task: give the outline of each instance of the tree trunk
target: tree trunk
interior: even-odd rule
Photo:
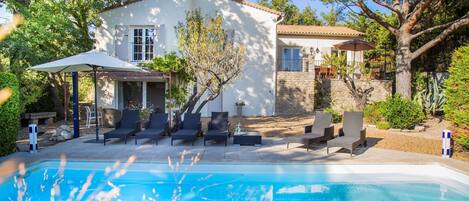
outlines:
[[[63,119],[64,117],[64,110],[63,99],[61,91],[62,91],[63,87],[60,83],[56,78],[56,76],[49,73],[49,75],[48,77],[51,84],[51,90],[50,90],[52,97],[52,101],[54,105],[55,112],[57,113],[57,118],[59,119]]]
[[[411,86],[411,61],[412,61],[410,48],[411,34],[402,34],[396,37],[398,43],[396,50],[396,92],[406,99],[411,99],[412,95]]]

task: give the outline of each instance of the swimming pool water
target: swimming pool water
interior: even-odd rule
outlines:
[[[180,200],[371,200],[456,200],[469,200],[469,181],[466,175],[435,165],[313,165],[291,164],[211,164],[181,165],[179,169],[171,168],[167,164],[157,163],[134,163],[128,169],[122,168],[124,164],[117,165],[112,162],[96,162],[68,161],[61,175],[61,169],[58,161],[46,161],[30,167],[24,177],[24,187],[18,188],[19,175],[14,176],[0,185],[0,200],[17,200],[18,193],[24,192],[23,200],[52,200],[66,200],[70,198],[76,199],[82,191],[83,195],[82,200],[96,200],[112,194],[113,200],[171,200],[175,199]],[[91,182],[86,188],[87,178],[91,178]]]

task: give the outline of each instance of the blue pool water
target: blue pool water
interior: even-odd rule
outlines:
[[[365,165],[312,165],[290,164],[210,164],[182,165],[177,169],[161,163],[135,163],[126,168],[124,163],[68,161],[64,168],[60,168],[59,161],[47,161],[28,167],[26,174],[22,177],[18,174],[12,177],[0,185],[0,200],[17,200],[17,196],[24,191],[23,200],[52,200],[51,196],[56,200],[76,199],[82,193],[82,200],[99,200],[109,194],[114,200],[174,200],[236,200],[371,200],[445,200],[458,201],[469,200],[469,186],[467,182],[467,176],[439,166],[415,166],[397,165],[393,166]],[[23,177],[25,185],[19,188],[18,183]],[[448,175],[440,177],[434,177],[443,172]],[[91,182],[86,186],[88,177]]]

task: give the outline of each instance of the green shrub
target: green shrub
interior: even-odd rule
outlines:
[[[364,111],[364,117],[368,123],[375,124],[375,125],[379,122],[384,121],[384,119],[383,114],[385,109],[384,104],[384,102],[376,102],[372,104],[370,104],[365,106]]]
[[[15,75],[10,73],[0,72],[0,90],[8,87],[12,89],[12,94],[9,98],[4,104],[0,106],[0,157],[11,153],[15,151],[16,145],[16,137],[18,132],[19,126],[19,115],[20,109],[18,88],[19,84]]]
[[[383,129],[386,130],[390,128],[390,126],[388,122],[384,121],[380,121],[376,123],[376,127],[379,129]]]
[[[335,111],[331,108],[330,107],[325,109],[324,108],[324,112],[327,112],[332,114],[332,119],[333,123],[340,123],[342,120],[342,115],[339,113]]]
[[[417,124],[423,121],[425,117],[424,113],[418,104],[410,100],[403,99],[398,95],[388,97],[384,103],[383,107],[384,107],[383,111],[383,115],[385,119],[389,124],[392,128],[407,129],[411,129]]]
[[[469,44],[456,50],[452,58],[452,62],[450,68],[448,69],[449,77],[444,84],[446,88],[445,94],[446,98],[446,103],[443,109],[445,113],[445,118],[454,123],[456,126],[464,128],[469,126],[469,60]]]
[[[455,142],[460,145],[466,150],[469,150],[469,136],[465,135],[459,135],[461,136],[457,136],[455,139]]]

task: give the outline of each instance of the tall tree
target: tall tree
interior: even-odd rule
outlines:
[[[205,19],[199,10],[188,12],[185,23],[180,22],[176,28],[179,50],[185,61],[186,74],[191,76],[193,82],[193,90],[186,103],[182,105],[177,116],[185,112],[191,113],[195,111],[197,113],[210,101],[214,100],[222,91],[224,86],[231,83],[240,76],[245,61],[244,47],[236,43],[234,37],[235,33],[229,33],[222,28],[223,19],[220,15],[210,19]]]
[[[2,57],[4,58],[2,62],[7,64],[10,71],[16,74],[20,81],[21,97],[23,109],[30,104],[33,104],[47,92],[49,92],[55,109],[59,115],[63,114],[63,85],[65,82],[62,75],[54,73],[40,73],[24,71],[28,67],[90,50],[93,45],[93,34],[90,30],[99,25],[99,19],[98,14],[104,7],[117,1],[117,0],[44,0],[25,1],[4,0],[5,4],[10,11],[14,13],[19,13],[24,16],[25,20],[24,24],[14,33],[5,40],[0,46]]]
[[[301,15],[301,20],[300,24],[305,25],[322,25],[322,21],[317,17],[316,12],[316,11],[309,6],[306,6],[303,11]]]
[[[310,6],[306,6],[302,12],[291,0],[259,0],[258,2],[259,4],[273,9],[282,12],[284,15],[284,20],[280,24],[293,25],[318,25],[322,24],[318,17],[316,16],[316,12]]]
[[[365,40],[375,45],[375,49],[371,50],[365,51],[365,60],[370,60],[381,61],[383,62],[386,58],[386,62],[389,64],[392,62],[388,58],[388,54],[390,59],[394,54],[392,50],[396,47],[396,43],[393,35],[385,28],[381,26],[375,21],[366,17],[366,16],[360,13],[348,12],[347,17],[344,21],[346,26],[355,30],[362,32],[366,34]],[[397,23],[397,19],[395,15],[389,14],[383,14],[383,18],[388,22],[392,24]],[[387,65],[387,69],[389,69]]]
[[[321,12],[321,16],[323,19],[326,25],[331,26],[335,26],[339,24],[344,19],[342,9],[336,9],[335,6],[332,5],[330,10],[327,12]]]
[[[439,13],[446,3],[452,0],[372,0],[373,3],[393,13],[397,17],[398,23],[392,24],[386,21],[381,15],[370,8],[371,2],[362,0],[331,0],[342,4],[350,8],[354,6],[360,8],[367,17],[374,20],[393,34],[397,42],[395,64],[396,62],[396,91],[404,98],[410,99],[412,95],[411,84],[412,75],[411,70],[412,61],[433,47],[439,44],[452,33],[461,28],[469,24],[469,12],[467,8],[467,1],[457,1],[455,6],[466,7],[465,11],[456,19],[448,21],[443,21],[438,24],[433,24],[430,26],[425,26],[425,21],[429,20],[433,20],[435,16]],[[419,46],[411,46],[413,41],[426,34],[435,34],[435,37],[423,43]]]

